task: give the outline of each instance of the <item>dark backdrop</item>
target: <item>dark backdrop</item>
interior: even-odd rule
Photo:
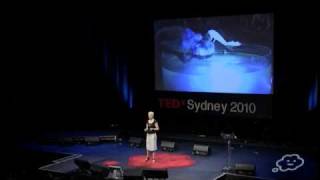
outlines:
[[[110,12],[113,7],[99,8],[93,10],[83,9],[74,11],[70,9],[48,11],[44,8],[40,12],[17,15],[10,23],[12,27],[12,38],[10,42],[13,46],[8,75],[8,85],[9,115],[6,119],[7,124],[3,132],[6,136],[16,140],[22,137],[31,137],[39,133],[51,130],[106,130],[114,123],[120,124],[121,129],[125,131],[137,131],[141,129],[146,119],[146,112],[150,109],[154,109],[153,103],[155,96],[154,88],[153,49],[153,20],[171,18],[205,17],[219,15],[229,15],[274,12],[275,17],[274,64],[275,78],[272,112],[274,117],[270,119],[212,117],[208,114],[196,115],[184,115],[178,112],[156,113],[163,131],[198,134],[203,133],[218,135],[221,130],[227,127],[231,127],[243,137],[252,139],[307,143],[317,130],[316,126],[317,110],[308,111],[307,104],[310,88],[313,82],[317,68],[314,53],[315,47],[311,45],[312,41],[316,41],[317,32],[313,25],[315,17],[314,11],[301,12],[301,7],[292,9],[274,6],[270,4],[251,6],[246,4],[236,5],[230,8],[229,5],[194,5],[179,6],[159,5],[157,11],[153,6],[145,7],[125,8],[117,6],[118,12]],[[132,104],[128,103],[128,97],[132,97]]]

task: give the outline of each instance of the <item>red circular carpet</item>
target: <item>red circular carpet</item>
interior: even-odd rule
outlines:
[[[173,168],[186,167],[192,166],[195,162],[189,155],[173,153],[168,153],[158,152],[160,153],[156,153],[156,162],[154,163],[150,160],[146,162],[145,159],[146,155],[136,155],[129,157],[128,164],[128,166],[137,168],[142,168],[163,169]]]
[[[120,165],[120,162],[111,160],[106,161],[102,162],[102,165],[107,167],[110,166],[115,166]]]

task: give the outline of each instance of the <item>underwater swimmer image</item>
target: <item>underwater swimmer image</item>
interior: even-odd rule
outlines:
[[[228,31],[228,27],[218,27],[219,31],[212,27],[207,27],[205,33],[196,32],[192,28],[188,27],[168,25],[169,26],[163,26],[157,30],[155,35],[156,67],[156,89],[166,91],[195,92],[230,93],[249,94],[272,94],[272,47],[265,46],[260,43],[245,42],[246,38],[240,37],[241,32],[238,32],[241,41],[234,37],[230,38],[223,34],[232,34],[223,32]],[[272,34],[264,33],[263,36],[271,36],[266,38],[269,41],[273,41]],[[254,38],[254,33],[251,33]],[[272,44],[272,42],[267,43]]]

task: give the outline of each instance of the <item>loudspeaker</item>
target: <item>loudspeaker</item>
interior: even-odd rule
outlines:
[[[256,171],[256,169],[255,165],[251,164],[243,164],[237,163],[239,164],[235,164],[234,168],[234,172],[238,174],[247,175],[251,175],[249,176],[255,175]]]
[[[211,148],[207,145],[204,145],[194,144],[192,152],[193,155],[205,155],[203,156],[209,155],[210,149]]]
[[[175,142],[165,141],[161,141],[161,150],[166,151],[173,152],[175,149]]]
[[[88,137],[84,137],[84,139],[85,143],[89,145],[96,144],[100,142],[99,139],[99,137],[93,136],[86,136]]]
[[[145,179],[143,177],[142,170],[140,169],[124,169],[123,175],[123,179],[126,180],[141,180]]]
[[[130,137],[129,140],[129,145],[133,147],[141,147],[142,145],[143,139],[142,138],[134,137]]]
[[[143,170],[143,174],[144,178],[149,179],[149,178],[154,179],[154,178],[159,179],[167,179],[168,177],[168,171],[166,170],[149,170],[145,169],[147,170]]]

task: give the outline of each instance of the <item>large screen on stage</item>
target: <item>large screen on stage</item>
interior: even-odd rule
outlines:
[[[194,92],[219,93],[248,94],[273,94],[273,14],[255,14],[251,15],[223,16],[213,17],[180,19],[158,20],[154,22],[155,56],[155,89],[159,91]]]

